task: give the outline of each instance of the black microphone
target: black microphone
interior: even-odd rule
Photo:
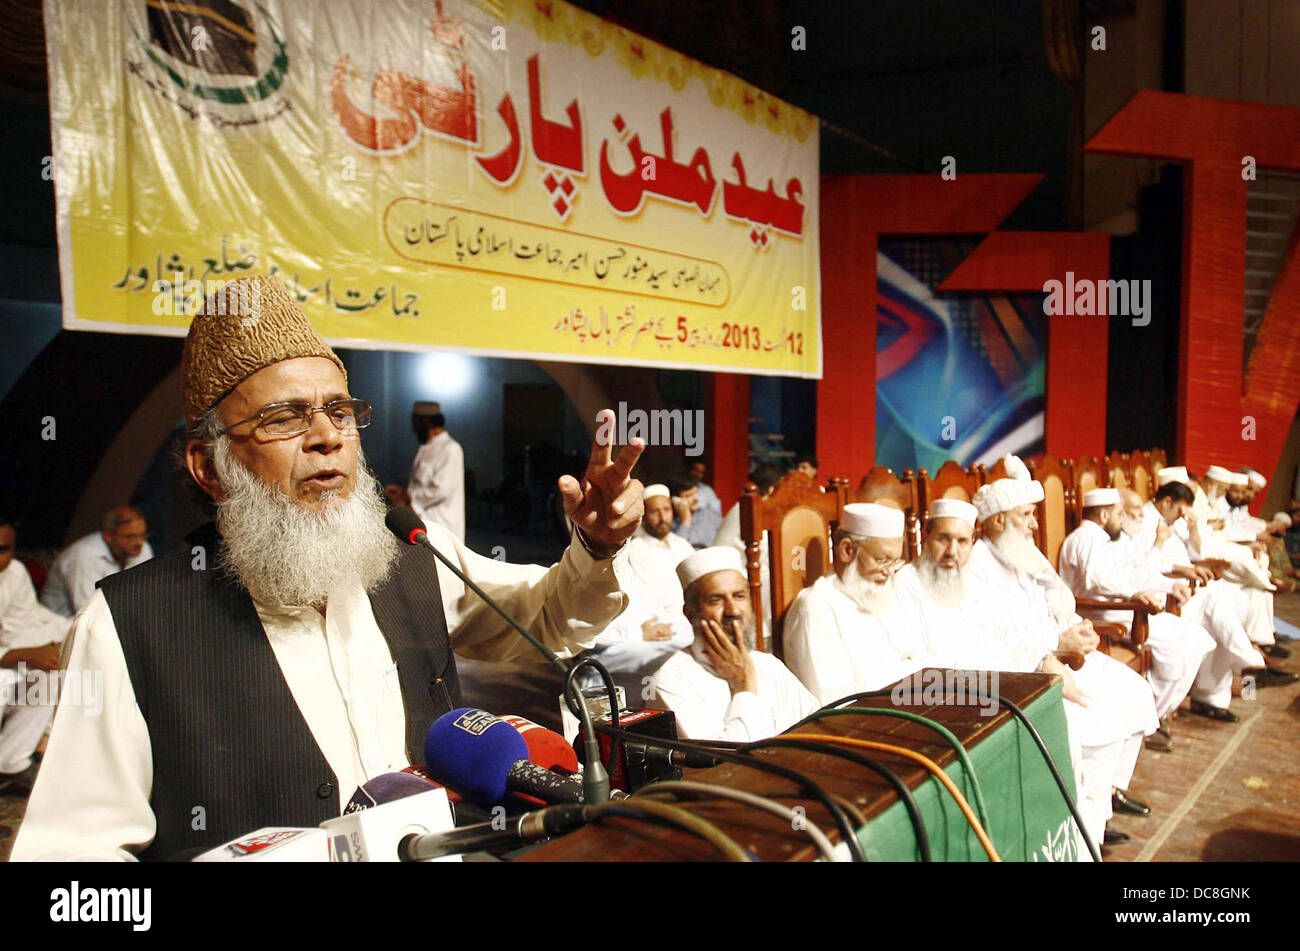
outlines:
[[[428,539],[426,526],[410,507],[392,507],[386,515],[385,524],[398,538],[412,545],[422,544],[434,553],[436,558],[473,591],[550,662],[567,676],[569,669],[557,654],[528,632],[510,614],[468,577]],[[577,699],[577,711],[585,728],[586,766],[583,772],[584,799],[589,803],[608,802],[610,797],[609,776],[601,760],[599,746],[588,707],[575,683],[571,688]]]
[[[440,832],[408,835],[399,842],[398,849],[399,860],[405,862],[418,862],[456,854],[489,850],[541,841],[579,828],[586,823],[586,808],[581,805],[558,805],[522,814],[507,821],[504,827],[497,821]]]

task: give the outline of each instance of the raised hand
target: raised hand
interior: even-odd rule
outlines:
[[[614,411],[606,409],[597,414],[597,430],[586,470],[581,481],[567,475],[561,476],[558,482],[565,513],[599,555],[609,555],[617,551],[639,526],[643,511],[641,481],[629,477],[634,466],[645,447],[645,441],[634,437],[611,461],[611,445],[616,419]]]

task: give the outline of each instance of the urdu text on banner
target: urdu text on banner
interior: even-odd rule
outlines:
[[[181,336],[206,292],[245,274],[270,273],[285,281],[321,333],[335,345],[387,349],[445,348],[486,355],[816,377],[821,376],[817,119],[741,81],[557,0],[263,0],[104,0],[45,0],[64,327]]]

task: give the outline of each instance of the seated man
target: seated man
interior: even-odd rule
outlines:
[[[273,277],[253,276],[228,283],[206,302],[189,327],[182,360],[182,395],[189,436],[185,449],[187,474],[215,503],[215,522],[197,530],[176,550],[105,580],[78,618],[65,652],[68,672],[102,671],[106,700],[98,717],[61,702],[12,858],[167,858],[194,854],[264,826],[312,827],[340,813],[357,787],[375,776],[420,762],[428,725],[461,703],[454,651],[478,661],[529,656],[533,648],[424,546],[403,544],[386,528],[383,498],[361,452],[360,432],[370,421],[370,405],[350,395],[344,364],[316,332],[288,289]],[[512,565],[473,553],[442,526],[429,526],[428,540],[553,651],[583,651],[627,603],[617,578],[627,570],[623,544],[640,523],[642,486],[629,475],[645,444],[633,438],[613,460],[607,439],[614,415],[604,410],[583,478],[561,476],[557,486],[572,532],[569,547],[553,567]]]
[[[1043,490],[1016,456],[1006,456],[1007,478],[996,480],[977,490],[974,500],[979,516],[981,537],[973,547],[967,571],[1004,612],[1003,637],[1021,630],[1020,641],[1037,644],[1035,650],[1054,650],[1083,653],[1085,664],[1071,675],[1085,702],[1065,706],[1068,719],[1081,747],[1084,775],[1095,776],[1100,769],[1109,774],[1111,809],[1135,815],[1149,815],[1149,809],[1126,794],[1144,736],[1155,734],[1158,725],[1152,689],[1145,679],[1130,668],[1098,651],[1099,639],[1090,622],[1075,613],[1073,596],[1034,543],[1036,503],[1043,498]],[[1105,803],[1092,803],[1100,814]]]
[[[715,513],[720,518],[723,514],[720,500],[715,491],[705,480],[707,472],[707,465],[702,459],[693,459],[686,468],[688,479],[698,487],[701,510]]]
[[[1164,576],[1134,544],[1122,541],[1123,510],[1118,489],[1094,489],[1084,495],[1084,521],[1065,541],[1060,555],[1061,573],[1077,596],[1093,598],[1133,598],[1163,612],[1151,615],[1148,641],[1152,657],[1152,682],[1157,694],[1157,709],[1163,720],[1180,704],[1187,690],[1191,692],[1193,711],[1219,721],[1234,722],[1238,718],[1228,710],[1233,674],[1264,666],[1262,656],[1252,648],[1239,619],[1224,603],[1202,599],[1192,604],[1192,591],[1185,583]],[[1119,612],[1103,611],[1103,620],[1131,623],[1131,617]],[[1188,610],[1187,617],[1177,617],[1164,610],[1165,605]],[[1192,684],[1184,688],[1190,667]]]
[[[720,509],[706,508],[703,504],[698,483],[685,478],[672,481],[671,501],[676,519],[674,531],[697,549],[712,545],[723,519]]]
[[[733,548],[711,547],[692,554],[677,567],[684,594],[684,610],[695,634],[690,650],[676,653],[653,676],[653,707],[674,712],[680,734],[683,738],[751,741],[776,735],[818,708],[817,701],[775,656],[756,651],[754,618],[743,563]]]
[[[58,669],[60,648],[70,625],[70,621],[39,604],[28,572],[16,555],[16,533],[12,524],[0,517],[0,793],[23,795],[29,793],[36,772],[32,757],[54,714],[54,704],[17,704],[18,692],[25,689],[24,675],[27,670],[53,671]]]
[[[986,586],[985,577],[969,570],[978,509],[961,500],[941,499],[932,503],[920,557],[897,574],[896,588],[921,620],[919,631],[928,649],[927,666],[967,669],[1050,673],[1061,677],[1080,810],[1089,836],[1096,842],[1114,841],[1106,838],[1105,825],[1111,814],[1113,794],[1129,781],[1145,725],[1133,731],[1111,707],[1108,697],[1093,697],[1081,691],[1068,668],[1054,654],[1061,630],[1040,602],[1037,617],[1013,609],[1007,600],[1006,579],[994,590]],[[1018,588],[1023,579],[1010,579]]]
[[[784,625],[785,662],[823,705],[852,694],[879,689],[919,669],[922,659],[894,646],[889,631],[907,626],[907,620],[896,617],[900,610],[892,596],[892,576],[903,564],[904,513],[899,509],[875,503],[852,503],[844,506],[842,521],[833,536],[834,573],[822,577],[799,593],[786,614]]]
[[[655,484],[645,488],[643,495],[644,512],[641,526],[628,542],[627,549],[629,565],[653,596],[658,608],[656,615],[662,621],[668,622],[681,615],[682,594],[676,573],[677,564],[695,551],[691,544],[672,531],[673,513],[668,486],[661,484]]]
[[[153,557],[153,551],[147,540],[147,523],[142,513],[126,504],[109,509],[102,520],[101,531],[84,536],[64,549],[53,562],[40,597],[42,605],[70,619],[89,602],[99,581],[112,574],[135,566]]]
[[[1210,567],[1194,562],[1177,528],[1191,515],[1196,499],[1187,481],[1184,467],[1166,467],[1158,473],[1159,487],[1154,497],[1144,504],[1136,493],[1128,489],[1119,490],[1125,511],[1123,529],[1143,553],[1148,553],[1153,567],[1169,577],[1205,585],[1195,591],[1192,600],[1205,602],[1214,609],[1224,600],[1242,623],[1250,640],[1268,654],[1275,641],[1273,626],[1273,593],[1251,585],[1243,585],[1226,577],[1218,578]],[[1289,652],[1280,649],[1282,656],[1289,656]],[[1199,603],[1193,603],[1193,610],[1199,609]]]

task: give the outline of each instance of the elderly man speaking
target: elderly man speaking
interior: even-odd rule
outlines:
[[[180,549],[106,580],[76,621],[67,651],[70,670],[103,670],[107,701],[98,718],[75,706],[61,706],[13,854],[14,859],[103,857],[161,859],[209,848],[261,826],[313,826],[338,814],[356,787],[371,777],[418,762],[426,729],[439,715],[459,705],[454,651],[480,660],[508,659],[532,649],[425,549],[401,545],[384,526],[385,506],[361,453],[359,430],[369,423],[370,405],[350,393],[344,367],[278,280],[254,276],[225,286],[194,319],[185,342],[182,373],[188,474],[216,504],[216,521],[188,537]],[[629,475],[644,446],[638,439],[611,461],[609,445],[595,445],[583,480],[562,476],[558,486],[576,538],[553,568],[514,566],[476,555],[438,525],[429,527],[429,539],[537,636],[558,652],[584,650],[627,603],[616,576],[626,568],[622,546],[640,522],[642,486]]]

